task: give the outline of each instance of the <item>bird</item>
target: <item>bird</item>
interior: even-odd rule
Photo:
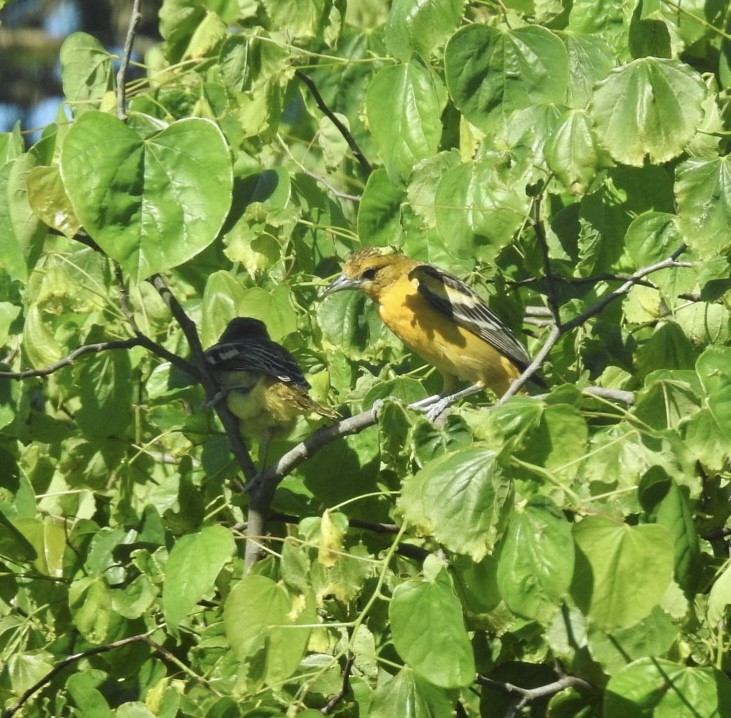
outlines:
[[[377,303],[379,316],[386,325],[406,346],[439,371],[444,379],[441,394],[418,403],[423,407],[439,399],[438,409],[429,411],[430,418],[434,418],[457,399],[487,388],[499,396],[505,393],[513,381],[531,364],[531,357],[509,328],[488,307],[482,298],[460,279],[435,266],[414,260],[400,253],[385,253],[379,248],[365,247],[352,254],[346,261],[339,276],[320,292],[320,298],[344,290],[358,290]],[[472,383],[468,389],[457,391],[458,386],[466,380]],[[537,375],[533,380],[540,385],[546,384]]]
[[[220,390],[210,403],[215,403],[225,398],[228,409],[238,419],[243,435],[260,441],[259,455],[263,464],[271,441],[289,436],[299,416],[314,413],[330,419],[338,419],[337,413],[312,399],[308,393],[310,386],[293,355],[281,345],[271,339],[264,322],[250,317],[236,317],[229,322],[217,342],[204,351],[205,362]]]

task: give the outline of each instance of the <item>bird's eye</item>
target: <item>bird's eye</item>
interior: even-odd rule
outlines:
[[[361,278],[365,280],[373,280],[377,273],[377,268],[370,268],[362,272]]]

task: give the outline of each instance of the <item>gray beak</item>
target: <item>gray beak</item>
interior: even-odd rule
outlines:
[[[323,289],[319,292],[318,297],[321,299],[328,295],[339,291],[351,289],[359,289],[360,283],[356,280],[348,277],[343,274],[341,274],[328,286]]]

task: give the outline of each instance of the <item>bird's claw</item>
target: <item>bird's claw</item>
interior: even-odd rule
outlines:
[[[437,400],[437,401],[425,408],[425,413],[426,417],[431,423],[436,424],[443,416],[446,411],[452,403],[447,397]]]

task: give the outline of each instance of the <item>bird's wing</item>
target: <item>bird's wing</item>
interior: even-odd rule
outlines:
[[[457,324],[485,341],[507,358],[521,370],[528,366],[531,361],[530,355],[509,329],[487,306],[482,298],[462,281],[430,265],[422,264],[412,268],[408,278],[417,280],[419,292],[433,308],[454,320]]]
[[[295,359],[285,348],[273,341],[262,339],[241,341],[219,342],[205,351],[206,360],[211,368],[216,371],[245,371],[258,372],[295,386],[306,392],[310,387]]]

